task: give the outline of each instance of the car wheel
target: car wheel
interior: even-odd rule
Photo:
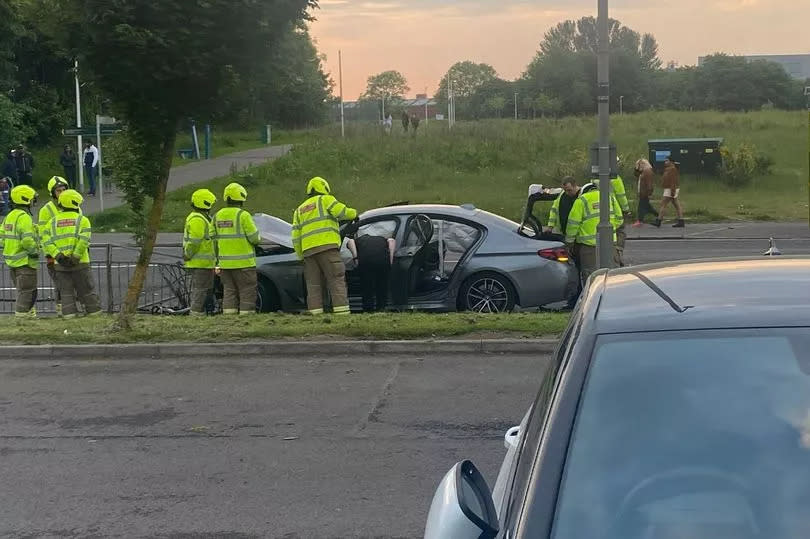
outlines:
[[[259,279],[257,286],[256,309],[259,313],[275,312],[281,310],[281,307],[279,295],[274,285],[265,279]]]
[[[470,311],[482,313],[495,313],[510,312],[514,309],[516,302],[516,294],[512,285],[504,276],[494,273],[488,272],[474,275],[468,279],[461,288],[458,301],[460,309]]]

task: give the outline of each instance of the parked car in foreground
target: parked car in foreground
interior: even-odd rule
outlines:
[[[577,273],[562,242],[535,238],[530,230],[512,221],[469,205],[459,206],[437,205],[399,205],[364,212],[355,225],[357,235],[370,234],[393,238],[396,242],[389,300],[390,307],[399,310],[412,309],[442,311],[467,310],[489,313],[511,311],[517,306],[528,309],[565,300],[576,291]],[[256,215],[256,221],[263,238],[274,245],[259,250],[257,261],[260,311],[305,311],[306,298],[302,264],[296,258],[290,239],[290,225],[283,220],[265,215]],[[352,310],[361,309],[361,290],[358,276],[351,270],[346,273]]]
[[[549,365],[538,394],[520,426],[507,431],[507,454],[492,494],[473,463],[460,461],[443,479],[432,502],[425,535],[428,539],[504,538],[607,539],[797,538],[810,536],[810,334],[810,258],[707,260],[634,267],[593,274]]]

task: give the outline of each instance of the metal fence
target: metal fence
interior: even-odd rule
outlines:
[[[149,264],[144,285],[138,301],[138,311],[155,313],[184,311],[188,308],[190,295],[190,276],[184,268],[180,256],[169,254],[163,250],[180,251],[180,245],[164,244],[155,246],[156,252],[152,259],[157,261]],[[135,269],[139,249],[126,246],[110,244],[92,244],[91,249],[91,263],[96,289],[101,301],[102,309],[109,313],[119,312]],[[43,259],[38,272],[38,291],[36,305],[37,313],[55,313],[55,287],[50,278]],[[8,267],[3,265],[0,275],[0,314],[13,314],[16,294],[16,289],[11,279]]]

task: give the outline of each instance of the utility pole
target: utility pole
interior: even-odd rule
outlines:
[[[427,128],[428,122],[428,106],[429,100],[427,92],[427,87],[425,87],[425,93],[424,91],[425,99],[425,125]]]
[[[78,71],[78,60],[75,58],[74,63],[75,101],[76,105],[76,124],[77,128],[82,128],[81,113],[81,106],[80,87]],[[83,139],[80,134],[77,138],[77,152],[76,157],[79,176],[79,188],[80,192],[84,192],[84,172],[83,149]],[[78,186],[71,186],[72,188],[76,188]]]
[[[609,141],[610,137],[609,98],[610,94],[609,79],[609,33],[608,0],[598,0],[598,83],[599,167],[600,217],[597,233],[597,259],[599,268],[608,268],[612,265],[614,249],[613,237],[614,233],[610,218],[611,214],[610,155]]]
[[[518,94],[516,91],[514,94],[514,117],[516,121],[518,118],[518,106],[517,104]]]
[[[619,111],[620,115],[623,115],[623,100],[624,96],[622,95],[623,96],[619,96]]]
[[[343,88],[342,69],[342,52],[343,51],[339,50],[339,81],[340,103],[340,111],[341,133],[341,137],[345,138],[344,106]]]

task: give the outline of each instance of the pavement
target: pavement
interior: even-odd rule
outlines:
[[[544,355],[413,354],[317,357],[145,359],[29,361],[11,358],[0,362],[0,536],[14,538],[44,537],[275,538],[420,538],[435,486],[456,461],[470,457],[493,485],[504,452],[503,435],[510,426],[518,424],[536,394],[548,359]]]
[[[259,165],[271,160],[282,156],[289,152],[291,145],[281,145],[277,146],[268,146],[231,154],[208,160],[198,161],[172,168],[170,174],[166,191],[173,191],[188,185],[228,175],[235,168],[239,170],[252,166]],[[102,201],[104,209],[109,209],[124,204],[120,191],[104,192],[102,197],[86,197],[83,206],[84,212],[89,215],[100,212]]]

